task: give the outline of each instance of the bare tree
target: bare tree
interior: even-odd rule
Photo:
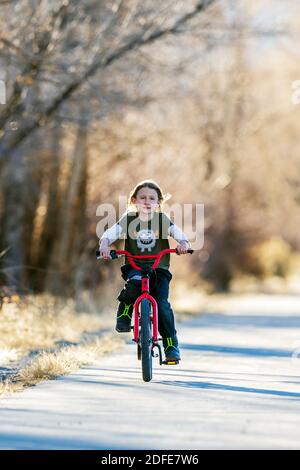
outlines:
[[[156,2],[133,0],[124,1],[118,0],[98,3],[94,0],[84,2],[63,0],[38,2],[34,0],[28,2],[24,0],[19,2],[12,2],[3,6],[6,20],[0,39],[0,59],[7,72],[7,102],[0,114],[0,162],[3,206],[5,210],[1,214],[1,246],[9,249],[8,254],[2,259],[4,268],[9,268],[11,278],[17,285],[22,281],[22,265],[31,260],[30,249],[25,246],[29,242],[34,222],[34,212],[42,192],[41,175],[36,180],[36,194],[31,216],[26,220],[27,212],[22,200],[27,183],[31,184],[39,166],[37,136],[39,131],[40,139],[47,135],[47,127],[56,121],[59,111],[61,123],[63,114],[71,115],[74,109],[79,110],[86,99],[86,91],[92,78],[96,77],[101,86],[101,76],[109,67],[145,46],[157,43],[164,38],[181,34],[185,26],[209,7],[214,0],[191,1],[187,6],[185,2],[179,2],[174,9],[172,2],[168,2],[169,9]],[[75,215],[68,213],[82,180],[86,182],[84,175],[86,165],[84,158],[85,152],[78,142],[67,194],[67,201],[62,218],[65,224],[58,245],[63,264],[68,257],[71,223],[67,223]],[[91,107],[80,115],[78,135],[82,140],[92,118]],[[27,157],[31,158],[31,166],[27,167]],[[53,166],[55,176],[59,163]],[[51,212],[51,200],[47,209]],[[97,108],[97,100],[92,107]],[[44,239],[41,246],[47,245]],[[56,190],[50,189],[50,195]],[[35,163],[32,154],[36,155]]]

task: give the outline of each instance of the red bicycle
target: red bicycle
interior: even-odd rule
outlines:
[[[137,354],[138,360],[141,360],[142,366],[142,372],[143,380],[147,382],[151,381],[152,377],[152,357],[159,357],[159,364],[175,365],[179,361],[163,361],[162,354],[162,349],[159,343],[162,339],[158,337],[158,310],[156,300],[149,292],[149,281],[151,271],[157,268],[160,262],[162,256],[168,253],[177,253],[177,249],[165,249],[154,255],[133,255],[125,250],[110,250],[110,259],[116,259],[123,256],[127,257],[131,266],[135,269],[141,272],[142,277],[141,282],[141,294],[136,300],[134,304],[134,326],[132,327],[134,335],[133,341],[137,344]],[[151,259],[156,259],[153,265],[138,266],[133,259]],[[101,259],[100,251],[96,251],[97,259]],[[189,249],[188,253],[192,254],[194,250]],[[158,354],[155,353],[155,348],[158,348]]]

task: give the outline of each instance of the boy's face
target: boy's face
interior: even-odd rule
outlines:
[[[136,206],[139,213],[142,212],[145,214],[148,214],[154,212],[159,205],[158,200],[158,196],[157,191],[151,188],[145,187],[146,188],[141,188],[138,192],[136,198],[133,198],[133,202]]]

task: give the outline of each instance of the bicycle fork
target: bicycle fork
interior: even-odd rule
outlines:
[[[140,339],[139,337],[140,327],[139,329],[140,321],[139,310],[139,306],[142,300],[146,299],[150,302],[152,307],[152,311],[150,317],[152,328],[152,340],[151,351],[152,357],[159,357],[159,361],[161,366],[163,364],[161,347],[158,342],[161,338],[158,337],[158,309],[156,300],[149,294],[149,277],[142,277],[142,285],[141,287],[142,293],[136,300],[134,307],[134,337],[133,341],[139,344]],[[158,350],[158,355],[154,350],[156,347]]]

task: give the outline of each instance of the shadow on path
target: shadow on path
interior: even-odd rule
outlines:
[[[291,392],[275,390],[261,389],[245,387],[226,385],[207,382],[195,381],[160,381],[161,384],[178,387],[194,388],[212,390],[239,392],[267,395],[290,398],[300,399],[300,393]]]
[[[181,349],[200,351],[218,353],[233,354],[247,356],[253,356],[276,357],[292,357],[293,351],[286,350],[280,349],[256,348],[247,348],[226,346],[216,345],[201,345],[186,343],[181,343],[180,345]]]
[[[300,315],[294,315],[275,314],[265,315],[265,312],[258,313],[254,315],[245,313],[241,315],[236,315],[216,313],[209,313],[204,311],[194,319],[187,320],[186,325],[191,326],[195,325],[200,328],[205,327],[214,327],[231,328],[229,329],[242,327],[243,328],[247,327],[264,328],[300,328]]]

